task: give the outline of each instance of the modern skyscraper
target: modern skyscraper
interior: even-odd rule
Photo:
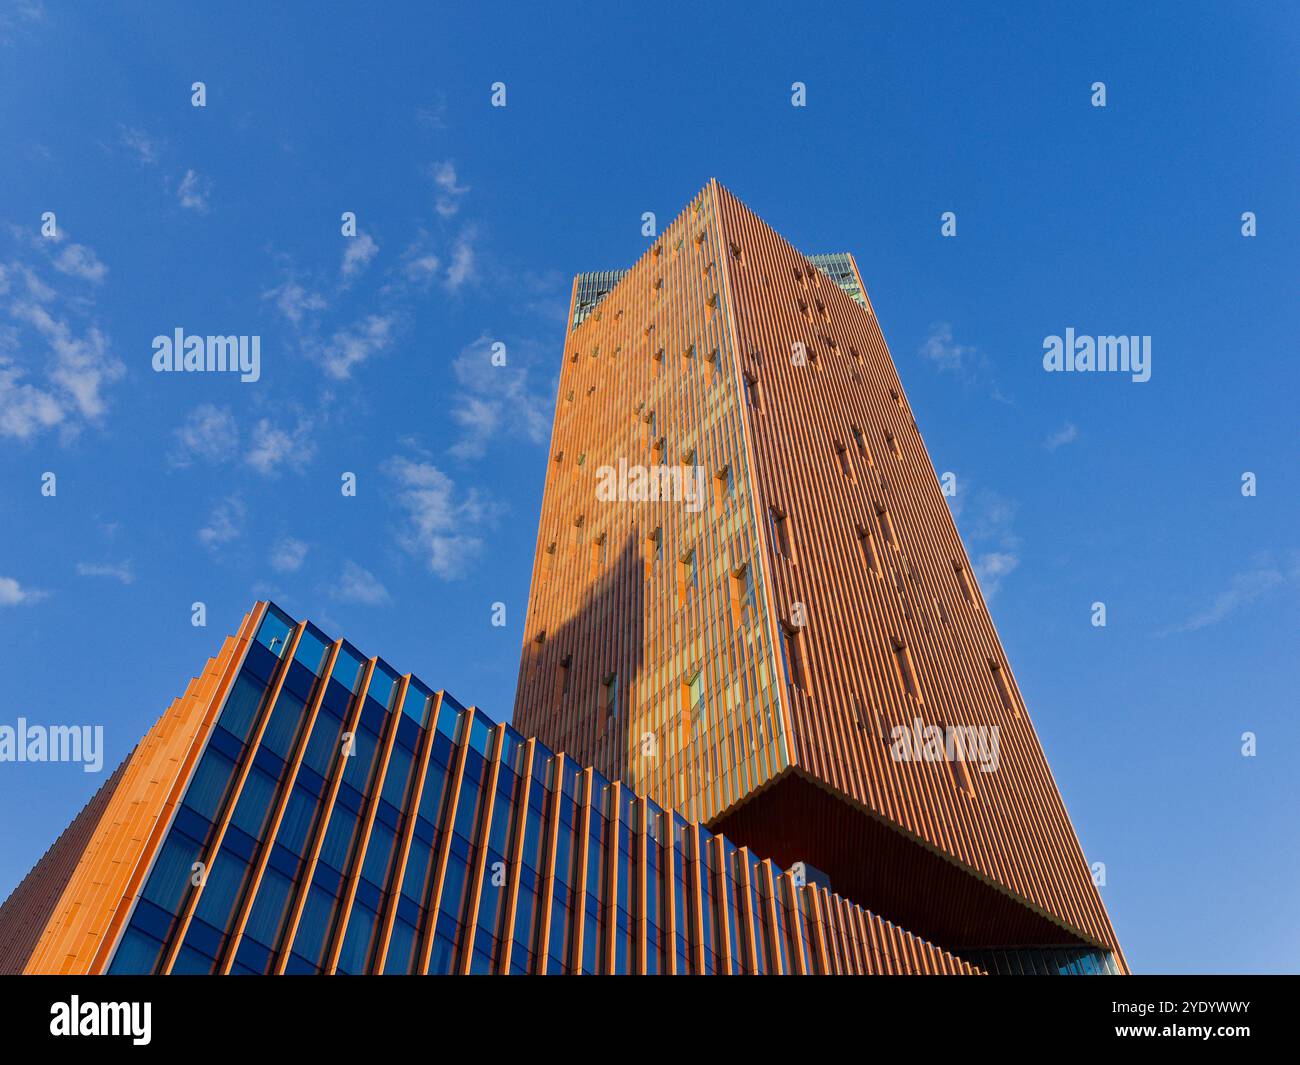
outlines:
[[[780,863],[816,867],[839,893],[967,957],[987,960],[990,950],[1071,950],[1125,971],[1123,957],[980,592],[852,256],[801,255],[715,181],[694,198],[629,271],[580,275],[574,282],[513,720],[518,728]]]
[[[258,603],[220,653],[169,709],[0,908],[0,973],[773,973],[975,973],[979,969],[837,895],[698,826],[480,713],[266,603]],[[1062,955],[1061,967],[1088,964]]]
[[[0,908],[0,972],[125,973],[1115,973],[1127,968],[988,615],[851,256],[803,257],[712,181],[632,269],[575,279],[513,722],[507,726],[261,602]]]

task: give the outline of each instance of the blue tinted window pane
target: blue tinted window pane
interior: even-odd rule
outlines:
[[[269,866],[265,871],[257,892],[245,931],[245,936],[266,947],[274,947],[278,940],[292,900],[293,880]]]
[[[367,661],[351,645],[344,641],[340,648],[334,667],[331,673],[331,679],[338,683],[349,692],[355,693]]]
[[[427,725],[431,704],[432,693],[421,684],[415,678],[411,678],[402,705],[402,713],[414,720],[423,728]]]
[[[318,676],[322,676],[322,671],[327,661],[331,640],[309,623],[300,636],[293,659]]]
[[[437,720],[436,730],[447,738],[454,740],[456,735],[456,728],[459,716],[463,709],[455,700],[443,692]]]
[[[185,794],[184,804],[211,822],[215,822],[236,767],[234,761],[210,746],[200,761]]]
[[[480,714],[476,713],[472,719],[470,727],[469,744],[472,749],[485,757],[489,755],[493,726]]]
[[[144,891],[144,897],[173,915],[178,913],[181,901],[188,890],[193,872],[192,865],[201,858],[201,849],[198,843],[174,831],[169,834],[159,854]]]
[[[381,660],[376,662],[375,667],[368,690],[367,695],[382,707],[386,709],[390,707],[399,681],[399,676]]]
[[[378,750],[379,737],[369,729],[359,728],[353,734],[351,747],[344,773],[344,782],[361,792],[367,791]]]
[[[283,689],[279,694],[263,735],[262,744],[283,759],[287,760],[305,715],[305,703],[287,689]]]
[[[416,939],[415,928],[407,922],[397,918],[393,924],[388,950],[383,971],[387,975],[398,975],[412,973],[414,968]]]
[[[277,782],[255,765],[249,773],[232,817],[232,822],[249,835],[260,839],[270,807],[275,795]]]
[[[128,927],[117,949],[109,970],[109,974],[148,975],[154,972],[161,958],[164,944],[150,936]]]
[[[227,929],[248,869],[247,864],[223,848],[209,870],[195,914],[201,921],[219,930]]]
[[[241,673],[230,691],[218,722],[223,727],[243,742],[247,741],[266,687],[261,682],[245,673]]]
[[[328,778],[336,757],[341,750],[342,742],[343,724],[342,720],[322,706],[313,725],[311,734],[303,759],[304,763],[320,776]]]
[[[256,640],[275,654],[281,656],[287,645],[289,634],[296,624],[289,617],[271,603],[259,628]]]
[[[315,795],[296,785],[292,793],[284,813],[277,835],[277,843],[301,858],[304,854],[305,845],[312,826],[319,803]]]
[[[317,885],[312,885],[305,904],[292,950],[314,966],[319,967],[323,961],[323,952],[333,918],[336,901],[332,895]]]

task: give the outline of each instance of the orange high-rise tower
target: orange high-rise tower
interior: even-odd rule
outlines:
[[[982,598],[855,263],[848,254],[809,258],[797,251],[713,180],[628,271],[580,275],[575,279],[540,523],[514,719],[516,727],[787,866],[798,863],[848,898],[996,971],[1013,970],[1054,947],[1099,957],[1110,970],[1126,971],[1122,954]]]

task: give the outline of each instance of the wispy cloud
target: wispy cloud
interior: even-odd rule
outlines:
[[[422,561],[435,576],[448,581],[467,575],[469,565],[482,549],[481,530],[495,522],[505,508],[474,489],[459,494],[453,480],[430,463],[413,461],[404,457],[393,457],[385,465],[385,471],[396,486],[396,502],[404,514],[404,521],[398,535],[398,542],[407,551]]]
[[[439,94],[431,103],[417,108],[415,114],[417,123],[427,129],[434,131],[441,131],[447,128],[448,103],[445,95]]]
[[[930,334],[920,348],[920,355],[939,370],[958,373],[970,370],[972,362],[978,359],[978,351],[972,346],[961,344],[954,340],[951,324],[944,322],[933,324]]]
[[[49,283],[41,276],[42,265],[17,250],[7,262],[0,262],[0,436],[26,440],[57,426],[66,437],[74,437],[86,422],[98,421],[107,410],[109,387],[125,375],[125,365],[111,353],[109,339],[90,318],[95,304],[91,292],[80,283],[98,283],[108,271],[90,247],[37,238],[25,242],[21,230],[9,230],[20,246],[28,242],[34,251],[42,253],[47,265],[68,280],[53,277]]]
[[[507,345],[507,365],[497,366],[492,363],[492,338],[485,334],[461,350],[451,366],[462,391],[452,400],[452,418],[463,430],[461,437],[448,451],[458,459],[480,458],[494,439],[522,437],[535,445],[545,443],[550,426],[550,404],[544,396],[529,389],[527,360],[534,345],[521,343]]]
[[[1004,394],[994,376],[990,361],[977,346],[956,341],[951,324],[944,322],[938,322],[931,326],[930,332],[919,348],[918,355],[939,372],[950,374],[966,382],[968,386],[977,386],[988,391],[989,397],[999,402],[1013,404],[1012,400]]]
[[[174,433],[177,445],[168,451],[168,464],[180,468],[188,467],[196,460],[213,462],[228,461],[239,452],[239,431],[235,418],[229,409],[209,404],[203,404],[191,411],[184,422]]]
[[[394,322],[390,316],[371,314],[360,321],[335,332],[324,348],[323,359],[325,370],[332,377],[342,380],[349,378],[353,369],[387,347],[392,339]]]
[[[273,424],[268,418],[262,418],[253,427],[250,444],[245,457],[247,463],[264,476],[275,477],[285,469],[299,471],[306,467],[315,455],[315,446],[312,436],[312,421],[300,418],[294,430],[288,430]]]
[[[237,496],[231,496],[219,502],[214,508],[206,524],[198,531],[198,542],[209,548],[215,548],[225,545],[241,536],[247,508]]]
[[[44,6],[36,0],[15,0],[5,6],[0,12],[0,46],[11,46],[28,36],[35,28],[47,22],[47,16]]]
[[[1062,427],[1050,435],[1045,441],[1044,446],[1050,451],[1073,442],[1078,439],[1079,433],[1077,427],[1072,423],[1067,421]]]
[[[459,185],[455,165],[449,161],[442,161],[431,164],[429,170],[437,190],[435,201],[435,208],[440,217],[449,218],[458,213],[461,200],[471,188]]]
[[[425,248],[414,246],[407,251],[404,257],[405,261],[404,268],[407,278],[417,284],[426,283],[433,280],[437,275],[441,262],[438,256]]]
[[[108,578],[116,580],[125,585],[133,583],[135,579],[132,561],[127,560],[119,563],[78,563],[76,567],[77,573],[83,576]]]
[[[476,275],[476,256],[474,241],[476,234],[473,227],[467,227],[457,239],[452,248],[451,261],[448,267],[445,284],[450,291],[457,291],[467,282],[473,280]]]
[[[1250,568],[1236,573],[1229,579],[1228,586],[1217,594],[1208,606],[1188,616],[1183,622],[1162,631],[1160,635],[1196,631],[1219,623],[1283,586],[1300,582],[1300,554],[1294,554],[1288,565],[1279,564],[1271,554],[1265,553],[1259,556]]]
[[[274,300],[278,309],[290,323],[296,327],[300,325],[306,314],[327,309],[328,304],[325,298],[318,293],[309,291],[295,281],[289,280],[278,286],[263,293],[263,298]]]
[[[0,576],[0,607],[31,605],[42,600],[48,596],[48,592],[36,589],[25,588],[14,578]]]
[[[180,182],[177,192],[178,199],[182,208],[193,210],[203,213],[207,211],[209,206],[210,186],[210,181],[199,176],[195,170],[187,169]]]
[[[62,273],[94,283],[101,283],[107,272],[107,268],[97,257],[93,249],[81,244],[70,243],[66,246],[54,260],[54,268]]]
[[[374,574],[349,560],[345,562],[340,574],[331,586],[331,596],[341,602],[372,606],[381,606],[392,602],[390,594]]]
[[[291,573],[300,570],[305,561],[309,548],[305,542],[286,536],[278,541],[272,549],[270,563],[273,569],[282,573]]]
[[[359,232],[356,236],[347,238],[340,268],[340,273],[344,279],[349,279],[361,272],[378,253],[379,247],[369,233]]]
[[[131,127],[121,126],[119,140],[120,144],[134,154],[138,162],[142,165],[149,166],[156,165],[159,158],[159,147],[153,139],[143,131]]]
[[[971,552],[972,568],[986,600],[990,600],[998,594],[1004,580],[1019,566],[1021,539],[1016,530],[1015,520],[1018,507],[1015,501],[994,490],[979,485],[968,476],[959,478],[957,494],[947,499],[954,517]]]
[[[78,333],[64,318],[57,318],[44,307],[32,302],[21,301],[12,305],[10,313],[13,317],[30,325],[46,342],[55,359],[55,365],[49,372],[50,379],[62,388],[80,414],[87,418],[96,418],[103,414],[106,404],[102,391],[107,384],[125,375],[125,366],[109,353],[107,338],[93,325]]]
[[[972,567],[981,589],[986,599],[991,599],[1000,589],[1002,580],[1019,566],[1019,556],[1008,552],[986,552],[973,558]]]

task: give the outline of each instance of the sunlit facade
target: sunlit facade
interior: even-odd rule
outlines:
[[[836,891],[963,956],[1004,958],[1028,950],[1038,967],[1059,969],[1059,954],[1100,958],[1100,968],[1125,970],[1121,951],[990,617],[853,255],[803,255],[714,180],[698,193],[630,268],[576,277],[562,360],[513,718],[516,727],[787,867],[799,861],[820,869]],[[895,736],[925,726],[997,742],[996,760],[978,765],[966,756],[899,759]],[[624,470],[645,470],[658,491],[642,493]]]
[[[438,691],[260,602],[222,652],[161,720],[0,910],[0,971],[136,974],[486,974],[977,973],[978,968],[701,827]]]
[[[629,269],[578,275],[572,288],[513,717],[505,725],[261,602],[0,908],[0,972],[151,973],[882,973],[1111,974],[1128,968],[990,617],[852,255],[802,256],[719,184],[711,181]],[[898,736],[925,727],[996,740],[990,762],[963,748],[935,757],[899,757]]]

